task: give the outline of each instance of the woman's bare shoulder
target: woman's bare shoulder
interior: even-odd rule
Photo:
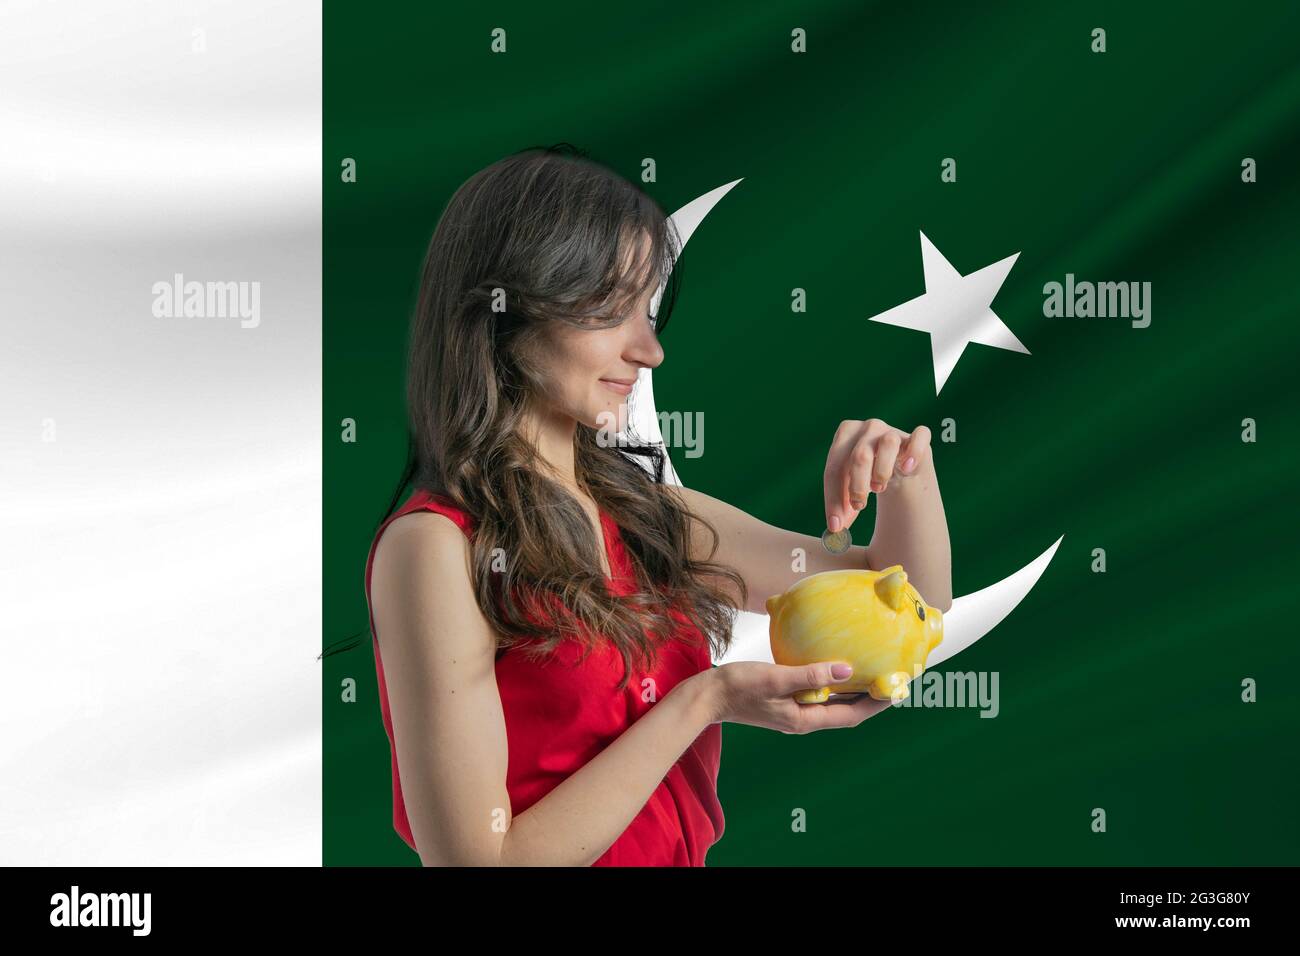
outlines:
[[[420,539],[464,539],[465,535],[457,524],[448,516],[439,512],[427,510],[415,510],[399,516],[390,521],[381,538],[381,543],[396,531],[397,536],[413,536]]]
[[[377,598],[382,594],[391,597],[397,590],[408,594],[429,584],[461,590],[469,585],[469,548],[466,536],[457,524],[445,515],[430,511],[413,511],[389,521],[376,546],[372,570],[372,590]]]
[[[372,569],[371,594],[376,626],[387,655],[394,646],[435,647],[452,656],[484,655],[484,660],[490,660],[498,642],[478,606],[472,573],[469,541],[458,525],[447,516],[431,512],[413,512],[392,520],[379,540]]]

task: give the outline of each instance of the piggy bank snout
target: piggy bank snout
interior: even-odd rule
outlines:
[[[937,608],[926,607],[926,625],[931,637],[931,647],[941,643],[943,638],[944,618],[943,613]]]

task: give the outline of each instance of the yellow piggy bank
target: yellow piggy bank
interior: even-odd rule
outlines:
[[[877,700],[902,700],[909,696],[908,682],[923,672],[929,652],[942,641],[943,614],[925,603],[899,564],[881,571],[848,569],[823,572],[805,578],[765,603],[770,617],[769,631],[773,659],[777,664],[794,665],[826,661],[843,661],[853,664],[853,675],[843,683],[797,692],[793,698],[800,703],[824,703],[831,693],[866,693]]]

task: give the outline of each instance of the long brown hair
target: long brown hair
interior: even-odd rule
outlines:
[[[608,592],[601,567],[602,544],[578,499],[544,473],[544,464],[518,427],[547,386],[535,359],[548,322],[565,322],[585,328],[606,327],[628,319],[627,308],[651,287],[663,288],[654,328],[661,334],[677,297],[679,240],[670,219],[642,189],[567,144],[522,150],[486,167],[467,180],[450,199],[427,248],[410,336],[407,395],[412,440],[405,472],[388,510],[390,514],[411,477],[416,487],[445,497],[474,518],[471,563],[477,604],[498,635],[498,655],[517,645],[531,656],[543,657],[565,638],[578,638],[587,655],[604,640],[623,656],[625,687],[635,667],[654,667],[658,646],[684,619],[700,631],[715,657],[729,646],[736,608],[746,603],[745,583],[734,568],[690,558],[689,510],[664,482],[664,449],[641,442],[628,428],[626,443],[598,442],[598,430],[578,421],[574,449],[576,481],[618,525],[635,574],[635,592],[619,597]],[[640,242],[646,253],[629,271],[625,255]],[[713,539],[709,557],[717,552],[717,530],[702,521]]]

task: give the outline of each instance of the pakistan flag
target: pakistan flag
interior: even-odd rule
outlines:
[[[652,382],[657,411],[708,420],[697,449],[668,446],[679,480],[780,528],[821,535],[826,452],[841,420],[878,418],[906,430],[928,426],[952,544],[954,607],[1052,553],[1029,590],[974,642],[927,673],[965,675],[990,706],[928,706],[924,695],[842,732],[789,735],[727,722],[718,787],[727,825],[708,865],[1229,865],[1293,863],[1300,848],[1296,610],[1297,345],[1300,196],[1300,7],[1290,2],[1208,7],[1179,4],[769,4],[506,4],[408,9],[400,22],[365,4],[325,8],[325,643],[368,627],[361,581],[368,545],[406,459],[405,346],[422,255],[449,196],[478,169],[527,146],[571,142],[642,187],[670,214],[730,183],[693,232],[678,266],[681,289]],[[393,830],[389,759],[368,639],[324,659],[326,865],[419,864]],[[851,530],[866,545],[875,522],[875,496]],[[339,685],[356,677],[359,706],[339,702]],[[356,422],[359,444],[338,441],[341,420]]]

